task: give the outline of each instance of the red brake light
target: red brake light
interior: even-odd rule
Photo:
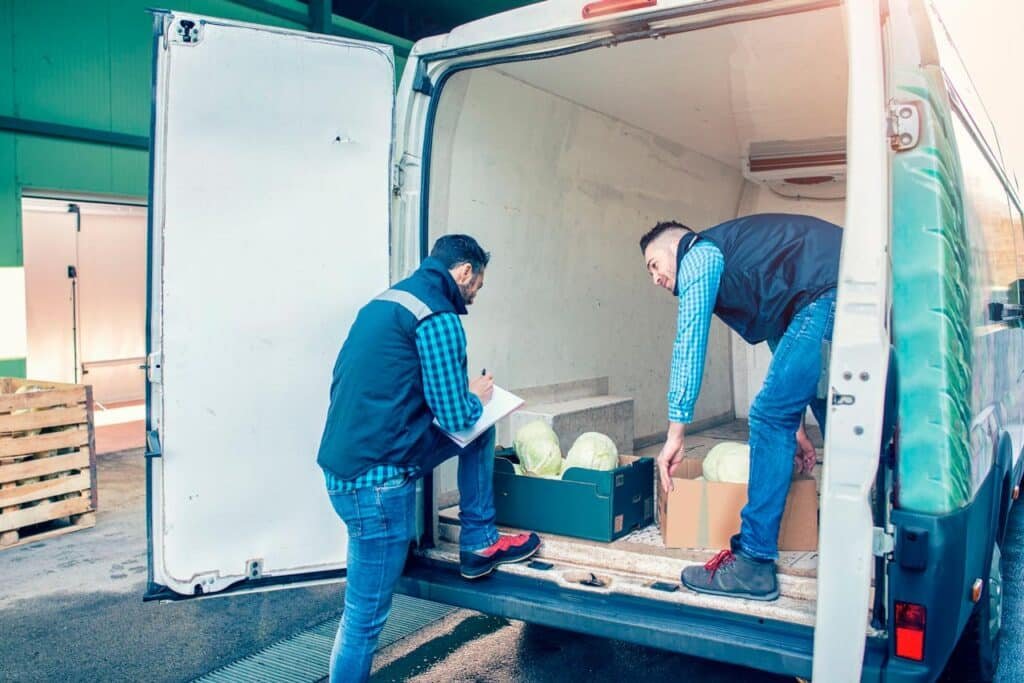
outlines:
[[[911,603],[895,602],[895,652],[897,656],[921,662],[924,658],[923,654],[926,623],[926,610],[924,606]]]
[[[657,0],[598,0],[584,5],[582,12],[583,19],[588,19],[641,8],[646,7],[651,7],[657,5]]]

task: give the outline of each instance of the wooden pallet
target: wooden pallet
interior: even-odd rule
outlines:
[[[0,378],[0,550],[94,525],[97,502],[95,445],[92,391],[89,386],[6,378]]]

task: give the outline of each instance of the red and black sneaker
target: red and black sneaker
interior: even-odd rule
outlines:
[[[541,542],[536,533],[524,533],[515,535],[501,535],[498,541],[485,549],[471,552],[465,551],[460,552],[460,572],[462,577],[469,579],[481,578],[491,573],[498,565],[517,562],[527,559],[537,552]]]

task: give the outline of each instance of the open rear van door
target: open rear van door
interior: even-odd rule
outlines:
[[[395,63],[389,46],[170,12],[156,15],[147,368],[149,598],[173,598],[339,578],[345,572],[346,530],[332,510],[315,459],[326,412],[332,366],[339,347],[359,308],[389,285],[388,248]]]
[[[829,410],[821,491],[817,608],[814,642],[813,680],[860,681],[866,644],[865,633],[871,602],[874,538],[886,530],[875,530],[870,501],[881,446],[890,343],[888,325],[889,184],[884,71],[879,1],[845,3],[850,68],[847,121],[847,204],[829,377]]]

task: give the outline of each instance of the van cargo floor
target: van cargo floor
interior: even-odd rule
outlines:
[[[743,600],[696,594],[679,586],[679,574],[685,566],[708,561],[720,548],[674,549],[665,547],[657,524],[636,531],[614,542],[606,543],[544,533],[540,534],[544,542],[536,557],[540,562],[502,566],[500,570],[554,582],[565,587],[621,593],[711,609],[722,610],[793,623],[813,625],[815,616],[817,552],[781,552],[778,564],[781,597],[775,602]],[[686,436],[687,457],[700,457],[717,443],[730,440],[747,441],[746,422],[737,420],[733,422]],[[458,562],[458,506],[451,506],[439,512],[439,535],[437,547],[424,551],[428,557]],[[655,456],[661,448],[659,444],[640,450],[637,455]],[[504,533],[515,529],[502,528]]]
[[[623,594],[710,609],[722,610],[793,623],[813,625],[815,616],[816,579],[812,576],[802,576],[780,571],[779,578],[781,597],[775,602],[740,600],[699,594],[683,589],[679,583],[680,572],[686,566],[707,561],[717,550],[686,551],[691,559],[669,556],[667,548],[660,554],[655,546],[637,543],[625,543],[626,539],[606,544],[542,533],[543,544],[531,563],[502,565],[500,571],[553,582],[563,587]],[[435,547],[421,551],[427,558],[458,563],[458,522],[446,510],[440,522],[438,543]],[[518,530],[502,527],[501,532],[514,532]]]

